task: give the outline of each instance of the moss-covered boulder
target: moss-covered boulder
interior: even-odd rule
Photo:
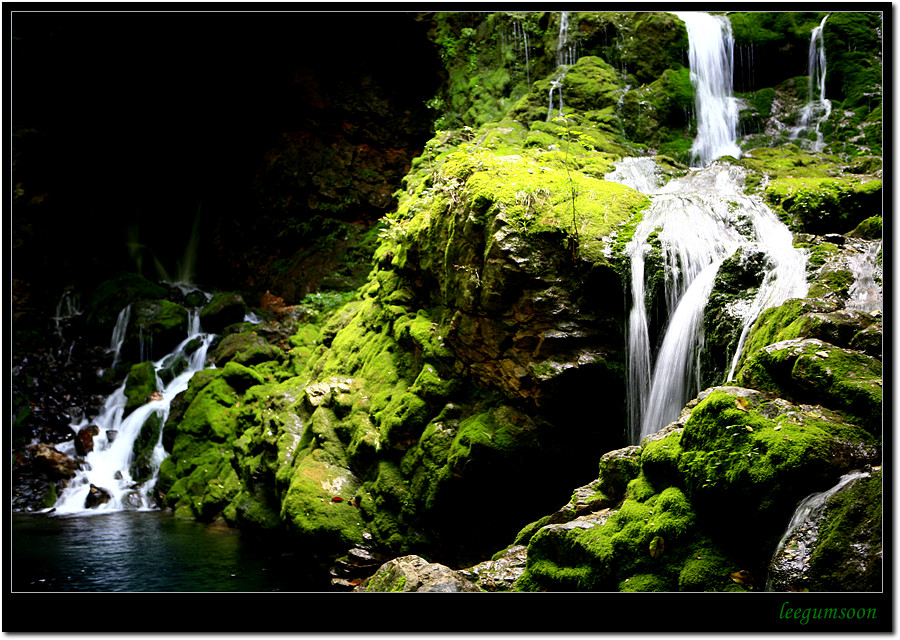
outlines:
[[[320,553],[330,550],[339,550],[364,543],[363,535],[365,527],[360,511],[353,500],[360,483],[350,470],[336,462],[324,449],[314,449],[294,465],[289,486],[283,498],[281,516],[289,530],[299,539],[315,546]]]
[[[156,371],[152,362],[144,362],[131,366],[125,383],[124,392],[127,399],[123,415],[126,416],[139,407],[145,404],[151,400],[151,394],[158,390]]]
[[[204,330],[211,333],[220,333],[229,325],[243,322],[246,312],[246,305],[241,295],[236,292],[219,292],[213,296],[200,312],[200,322]]]
[[[161,431],[163,426],[163,418],[160,411],[150,411],[140,428],[138,435],[135,439],[132,449],[132,460],[129,466],[130,476],[137,482],[143,482],[152,478],[156,470],[156,447],[160,440]]]
[[[836,414],[820,407],[794,405],[749,389],[725,387],[704,391],[689,407],[682,419],[636,446],[606,460],[594,489],[600,488],[613,460],[627,462],[627,489],[618,501],[597,501],[576,516],[574,508],[564,509],[522,530],[515,542],[528,544],[526,571],[516,583],[518,590],[745,590],[763,588],[766,565],[793,509],[809,493],[832,485],[841,474],[880,460],[877,440]],[[569,506],[577,504],[577,492]]]
[[[140,300],[156,300],[166,298],[168,293],[167,289],[135,273],[123,273],[100,284],[89,297],[86,304],[87,325],[95,329],[99,336],[107,339],[111,334],[118,315],[125,307]]]
[[[785,534],[769,566],[769,578],[767,588],[774,591],[879,591],[882,587],[882,474],[880,466],[868,471],[860,471],[845,475],[835,487],[809,496],[805,503],[803,517],[792,523],[793,528]]]
[[[784,177],[770,183],[765,190],[765,199],[796,221],[802,231],[817,234],[850,232],[866,219],[881,214],[882,182],[877,179],[862,181],[853,179]]]
[[[767,346],[750,358],[737,377],[737,382],[803,402],[820,403],[848,413],[873,433],[879,433],[882,425],[882,365],[879,360],[858,352],[835,347],[815,338],[786,340]]]
[[[144,360],[157,360],[167,355],[181,342],[188,337],[188,312],[182,305],[165,299],[136,301],[132,306],[131,319],[121,351],[122,359],[137,362]]]

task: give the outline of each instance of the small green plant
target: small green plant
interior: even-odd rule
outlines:
[[[579,237],[576,213],[576,205],[577,191],[570,172],[569,160],[571,140],[571,135],[582,135],[581,132],[575,132],[571,130],[570,124],[574,119],[574,115],[558,115],[553,121],[561,123],[565,126],[565,134],[566,142],[564,158],[564,163],[567,179],[571,193],[572,215],[572,228],[570,234],[570,248],[573,259],[577,257],[577,253],[580,242]]]

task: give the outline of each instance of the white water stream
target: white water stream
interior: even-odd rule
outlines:
[[[99,428],[99,434],[93,437],[94,447],[84,458],[85,463],[61,494],[54,508],[55,514],[107,512],[128,509],[151,509],[154,505],[150,496],[156,482],[156,473],[166,454],[162,444],[161,431],[153,453],[151,480],[139,484],[135,482],[129,469],[133,460],[133,447],[145,422],[155,413],[164,425],[173,398],[186,388],[191,377],[206,366],[207,352],[214,335],[201,333],[198,310],[192,310],[189,315],[187,337],[168,355],[153,363],[157,372],[162,368],[164,361],[172,355],[180,353],[187,357],[188,367],[164,386],[157,375],[158,398],[149,401],[123,417],[127,399],[124,392],[127,380],[112,394],[108,397],[98,415],[91,420],[84,418],[70,425],[76,434],[83,428],[94,425]],[[109,500],[89,510],[84,505],[90,492],[91,484],[108,492]],[[117,358],[128,315],[127,306],[119,316],[112,341]],[[61,453],[74,455],[74,442],[58,446]],[[185,352],[189,348],[195,348],[189,355]]]
[[[699,375],[699,358],[703,343],[702,318],[721,263],[742,247],[763,252],[768,260],[762,285],[743,316],[743,331],[734,358],[736,363],[748,329],[761,311],[793,297],[802,297],[807,291],[804,254],[793,248],[790,231],[758,197],[744,195],[742,169],[724,164],[713,164],[649,192],[652,202],[627,248],[631,260],[633,305],[629,317],[628,354],[628,394],[631,442],[636,443],[678,417],[681,409],[691,396],[703,388]],[[665,295],[667,316],[659,348],[654,351],[650,342],[645,260],[652,248],[650,238],[656,232],[665,269]],[[637,186],[653,185],[658,175],[646,161],[625,163],[628,171],[607,177]],[[651,172],[644,179],[628,175],[642,167]]]
[[[882,273],[877,261],[877,257],[882,248],[882,241],[855,241],[854,245],[858,243],[858,250],[848,259],[848,264],[855,279],[848,292],[849,296],[846,308],[870,313],[883,310],[883,288],[878,282]]]
[[[812,150],[819,152],[824,149],[824,141],[820,126],[829,116],[831,112],[831,103],[825,96],[826,61],[823,34],[827,14],[818,27],[812,29],[808,55],[808,92],[807,102],[801,110],[801,117],[798,127],[791,130],[790,139],[796,139],[804,132],[814,127],[816,140],[812,145]]]
[[[733,95],[733,51],[734,43],[730,22],[727,17],[695,12],[674,12],[686,25],[689,37],[689,58],[691,81],[694,88],[698,132],[691,150],[695,166],[707,166],[712,160],[725,155],[740,157],[741,151],[736,143],[738,123],[738,104]]]
[[[766,255],[765,273],[760,287],[752,302],[741,312],[742,328],[728,378],[733,374],[749,328],[762,311],[792,298],[806,296],[805,255],[794,248],[790,231],[758,197],[743,194],[744,178],[740,167],[710,162],[723,155],[741,156],[736,140],[738,107],[732,95],[733,43],[729,19],[702,13],[680,12],[675,14],[686,23],[690,41],[691,77],[695,90],[698,133],[691,151],[703,167],[660,187],[659,172],[651,158],[622,160],[605,179],[620,182],[650,195],[653,200],[626,249],[630,257],[632,306],[628,326],[628,374],[629,440],[634,444],[677,418],[685,403],[703,388],[699,364],[703,343],[703,314],[721,264],[742,247]],[[652,250],[651,236],[657,234],[665,273],[665,320],[658,346],[650,344],[647,291],[645,260]]]

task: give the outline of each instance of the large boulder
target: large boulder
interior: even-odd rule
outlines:
[[[214,295],[210,301],[204,306],[200,313],[201,326],[209,333],[220,333],[229,325],[242,322],[246,314],[246,305],[241,294],[234,292],[221,292]]]
[[[121,359],[133,362],[159,359],[169,353],[181,342],[188,337],[188,312],[183,306],[165,299],[136,301],[132,306],[131,319],[121,351]]]
[[[381,566],[375,574],[362,582],[355,590],[361,592],[477,592],[482,591],[460,573],[442,564],[432,563],[418,556],[411,555],[393,559]]]

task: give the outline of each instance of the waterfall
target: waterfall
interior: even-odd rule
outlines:
[[[877,256],[882,248],[882,241],[875,241],[869,242],[859,241],[862,246],[849,258],[848,265],[854,276],[854,281],[849,290],[849,298],[846,308],[870,313],[881,310],[883,305],[883,297],[882,286],[877,283],[880,278]]]
[[[726,380],[732,380],[739,362],[746,338],[753,324],[762,312],[769,308],[781,305],[789,299],[806,297],[808,290],[808,284],[806,278],[806,258],[804,254],[793,247],[793,237],[790,231],[767,206],[757,199],[749,199],[744,203],[745,211],[753,208],[752,220],[757,249],[766,252],[767,268],[760,287],[749,308],[744,313],[741,332]]]
[[[805,570],[811,551],[810,547],[816,538],[819,520],[829,499],[844,487],[859,478],[870,476],[867,471],[854,471],[842,476],[836,485],[825,491],[811,494],[800,502],[776,548],[770,564],[770,575],[767,580],[766,591],[774,591],[771,573],[773,568],[780,572],[801,573]]]
[[[554,108],[554,91],[558,92],[559,98],[558,115],[563,117],[563,105],[562,83],[569,65],[574,64],[576,57],[576,46],[573,44],[569,44],[569,29],[568,12],[561,12],[560,27],[557,46],[557,77],[551,81],[551,85],[549,91],[549,103],[546,121],[551,121]]]
[[[577,54],[576,43],[569,43],[569,25],[568,12],[561,12],[560,27],[557,46],[557,67],[573,65],[577,59]]]
[[[122,346],[125,340],[127,327],[130,319],[131,305],[129,304],[121,310],[117,317],[111,340],[110,349],[114,354],[112,368],[116,367]]]
[[[676,419],[685,403],[704,386],[699,378],[699,359],[703,346],[703,314],[721,263],[742,247],[751,247],[767,255],[767,269],[763,283],[744,319],[744,326],[749,327],[762,310],[806,293],[805,258],[801,252],[793,248],[789,231],[758,197],[743,195],[743,173],[739,167],[717,164],[695,171],[660,188],[652,187],[658,176],[651,159],[618,163],[615,171],[606,177],[626,184],[650,186],[651,205],[626,248],[630,259],[632,304],[628,326],[628,391],[629,439],[633,444]],[[645,262],[652,249],[650,237],[657,232],[665,278],[665,307],[667,315],[660,345],[654,358],[652,354],[648,318],[647,281]]]
[[[726,17],[694,12],[674,12],[686,25],[689,38],[689,58],[691,81],[694,88],[697,119],[697,135],[691,148],[692,162],[697,166],[705,166],[715,159],[724,155],[740,157],[741,151],[737,144],[738,105],[733,95],[733,52],[734,44],[730,22]]]
[[[172,400],[187,387],[191,377],[206,366],[207,352],[214,336],[201,333],[198,308],[190,311],[187,336],[170,354],[153,363],[157,373],[172,354],[183,354],[188,362],[187,369],[164,386],[157,375],[157,393],[127,416],[123,417],[127,399],[125,392],[127,380],[108,397],[94,420],[83,419],[70,425],[75,433],[92,426],[98,427],[93,439],[94,448],[84,456],[84,464],[61,494],[54,508],[55,514],[107,512],[128,509],[153,509],[152,490],[155,486],[158,469],[166,454],[162,444],[162,429],[150,459],[151,479],[141,483],[135,482],[130,469],[134,456],[133,448],[147,420],[155,417],[164,425]],[[105,490],[109,496],[109,500],[89,510],[86,505],[92,486]],[[58,446],[61,452],[71,455],[75,453],[74,442]],[[128,306],[119,316],[127,315]],[[199,338],[200,346],[194,341]]]
[[[825,98],[825,87],[826,63],[823,33],[825,22],[828,18],[827,14],[820,24],[812,30],[808,54],[808,77],[807,100],[800,113],[799,126],[791,130],[790,139],[797,139],[801,133],[810,129],[814,120],[815,124],[814,132],[817,140],[813,143],[813,150],[818,152],[824,150],[824,138],[819,129],[821,123],[828,118],[831,112],[831,102]]]
[[[57,304],[53,318],[55,326],[55,332],[59,340],[59,347],[58,352],[61,356],[65,351],[66,357],[66,365],[71,364],[71,355],[75,345],[74,339],[66,349],[66,338],[64,328],[68,321],[82,314],[80,295],[71,287],[66,287]]]

